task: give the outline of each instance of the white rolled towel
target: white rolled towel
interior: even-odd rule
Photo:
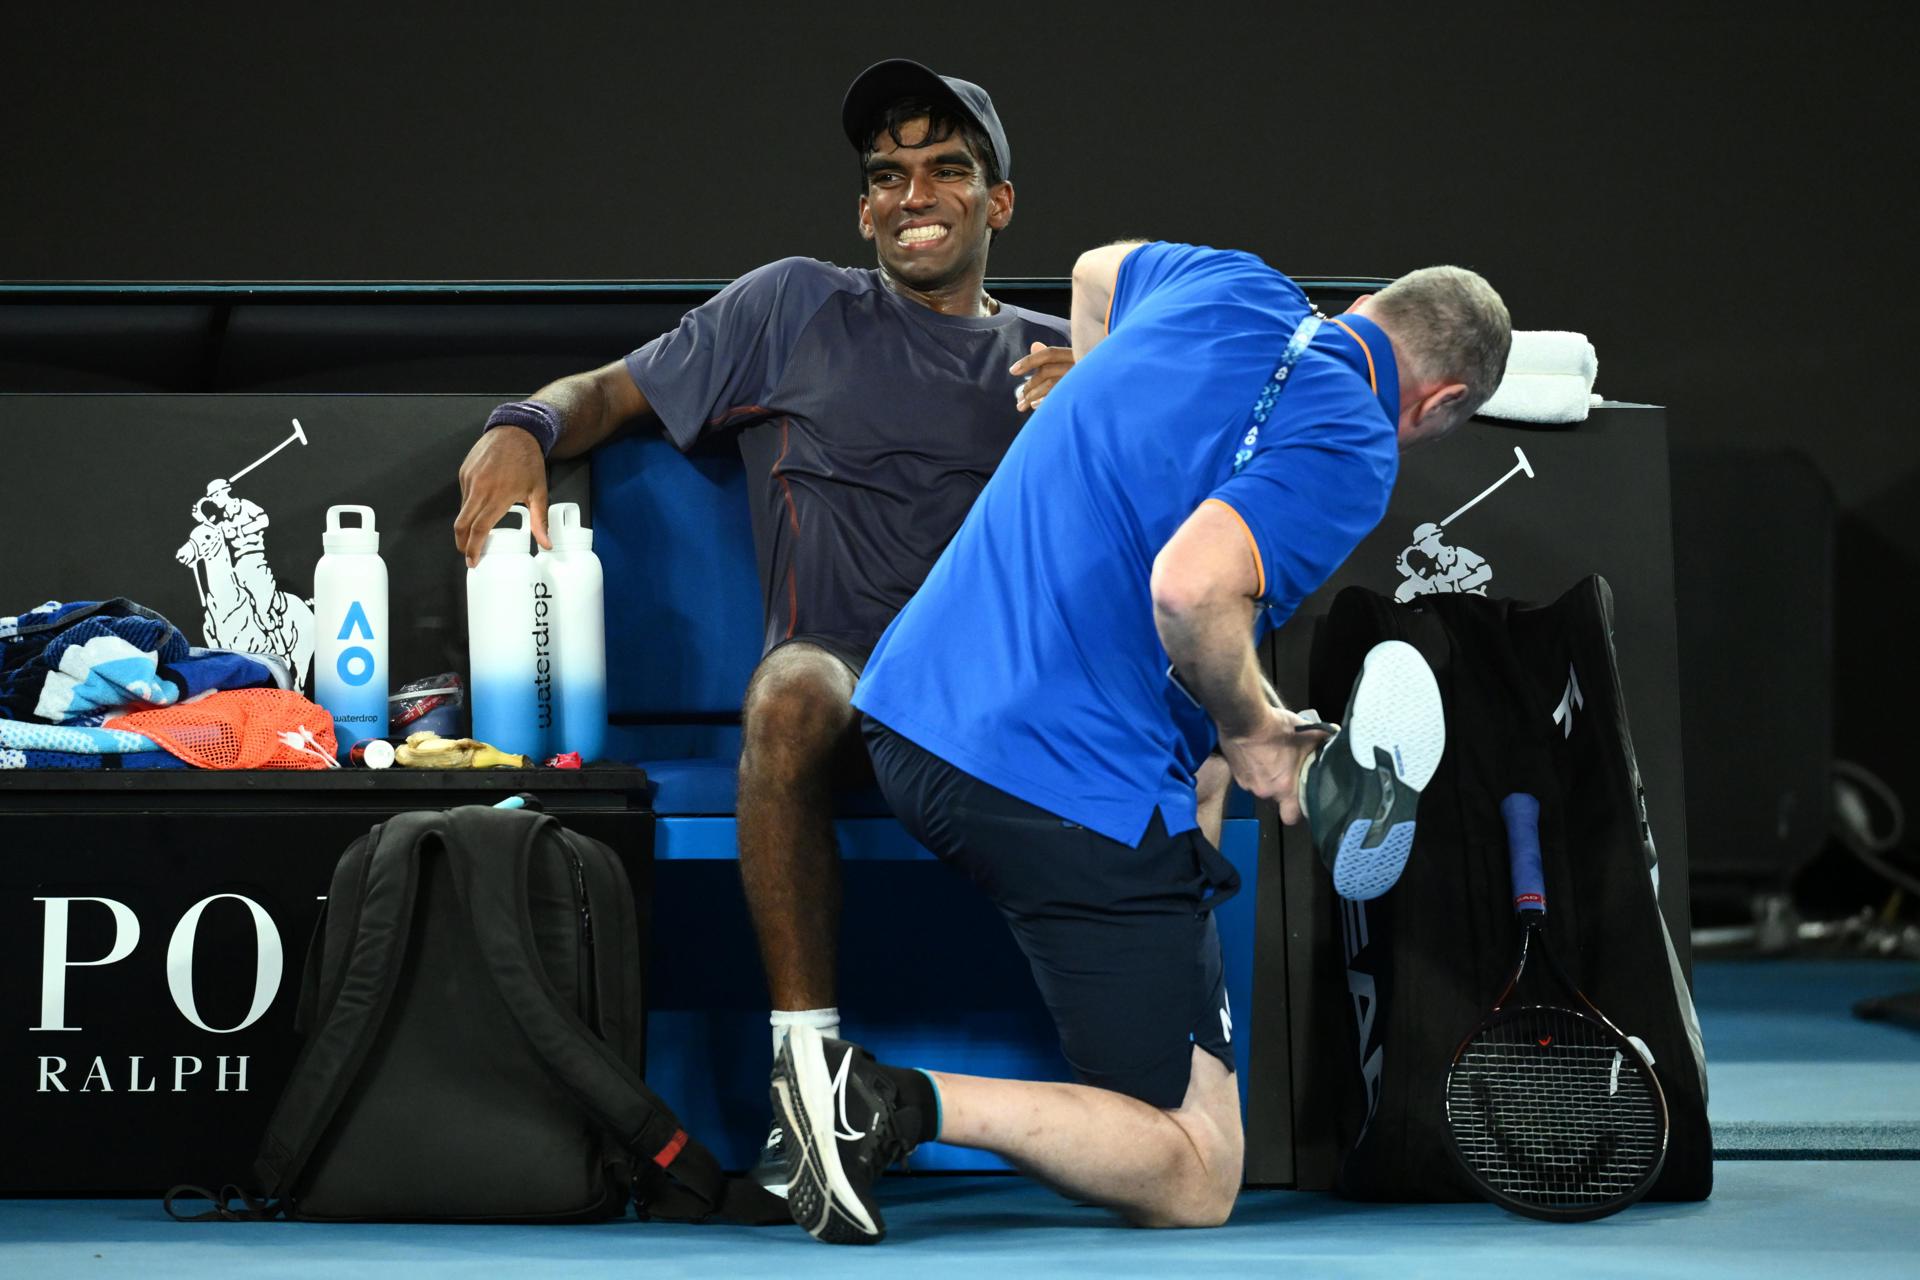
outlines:
[[[1508,420],[1556,424],[1582,422],[1598,398],[1591,392],[1597,376],[1597,352],[1584,334],[1559,331],[1515,331],[1505,373],[1495,393],[1479,411],[1481,415]]]

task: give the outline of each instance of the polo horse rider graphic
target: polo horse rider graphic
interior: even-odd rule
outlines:
[[[232,477],[210,481],[206,493],[190,505],[195,524],[186,543],[176,549],[175,560],[192,571],[203,612],[204,646],[274,656],[288,665],[295,689],[303,688],[314,649],[314,618],[309,602],[279,589],[266,553],[265,534],[271,518],[259,505],[232,492],[232,482],[295,440],[304,445],[306,438],[296,419],[292,437]]]
[[[1413,532],[1410,544],[1396,556],[1395,569],[1402,579],[1394,593],[1395,600],[1404,604],[1421,595],[1451,593],[1486,595],[1494,570],[1484,557],[1466,547],[1453,546],[1447,539],[1448,526],[1519,473],[1530,479],[1536,474],[1521,448],[1515,447],[1516,464],[1501,479],[1440,522],[1421,523]]]

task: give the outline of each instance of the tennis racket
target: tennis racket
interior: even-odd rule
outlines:
[[[1552,1221],[1584,1221],[1609,1215],[1637,1202],[1656,1181],[1666,1158],[1669,1110],[1647,1056],[1568,980],[1548,944],[1536,798],[1517,792],[1502,801],[1520,936],[1514,972],[1484,1022],[1459,1046],[1446,1076],[1445,1103],[1449,1147],[1472,1184],[1488,1199],[1519,1214]]]

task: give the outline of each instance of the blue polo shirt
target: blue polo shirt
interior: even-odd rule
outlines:
[[[1122,261],[1104,340],[1043,400],[923,585],[881,638],[855,691],[854,706],[973,777],[1123,843],[1138,844],[1157,810],[1171,835],[1195,827],[1194,774],[1216,741],[1212,722],[1166,678],[1169,661],[1154,624],[1149,580],[1155,556],[1201,503],[1217,500],[1240,518],[1259,568],[1260,634],[1284,621],[1340,564],[1383,515],[1397,472],[1398,371],[1391,343],[1371,321],[1349,315],[1324,324],[1297,364],[1242,470],[1232,469],[1254,405],[1310,304],[1294,283],[1250,254],[1158,242],[1135,249]]]

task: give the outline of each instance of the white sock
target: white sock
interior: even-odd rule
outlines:
[[[772,1031],[772,1051],[776,1058],[786,1037],[788,1028],[795,1026],[808,1026],[820,1032],[823,1037],[839,1039],[840,1025],[840,1014],[837,1007],[809,1010],[772,1010],[769,1021]]]

